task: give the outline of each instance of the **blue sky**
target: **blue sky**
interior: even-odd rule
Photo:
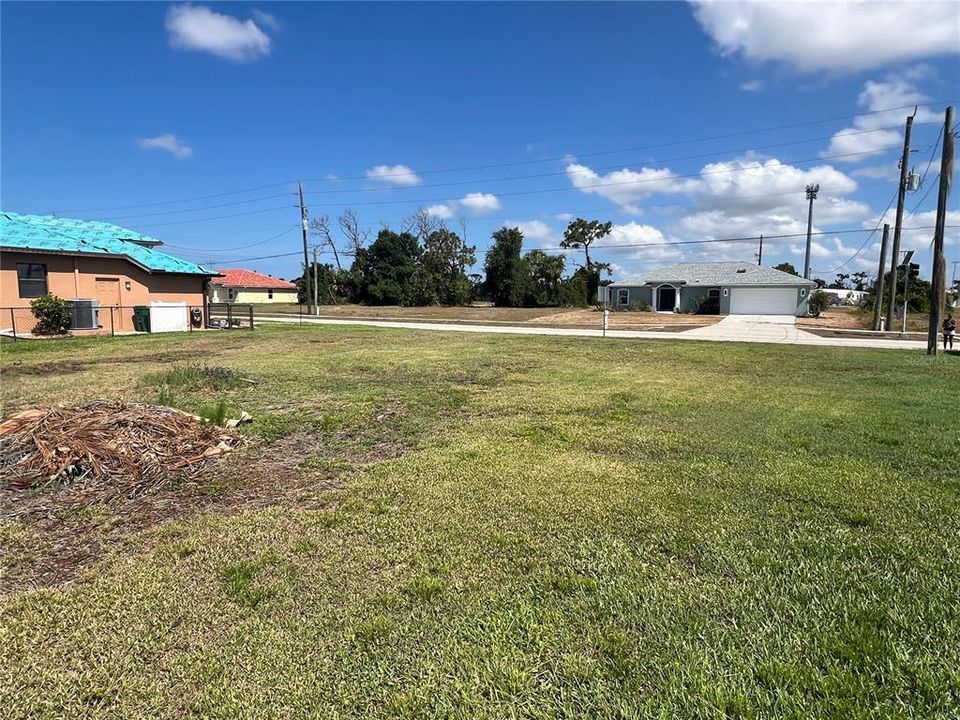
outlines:
[[[912,162],[922,174],[935,154],[922,190],[907,197],[908,227],[931,226],[940,154],[935,148],[945,103],[960,100],[960,12],[956,3],[853,4],[729,3],[378,3],[316,4],[2,3],[2,208],[107,220],[162,238],[171,252],[216,267],[245,266],[287,277],[299,274],[299,256],[300,246],[294,182],[303,180],[311,217],[352,208],[373,233],[384,224],[395,228],[420,206],[459,230],[461,217],[481,259],[492,231],[506,223],[524,228],[527,249],[554,247],[572,215],[614,221],[615,231],[593,255],[614,265],[618,278],[678,260],[751,259],[753,243],[680,244],[691,241],[804,232],[806,183],[819,182],[813,267],[826,278],[834,268],[875,271],[880,239],[861,230],[874,228],[895,190],[904,109],[875,112],[919,103]],[[764,264],[787,260],[801,268],[803,237],[767,240]],[[903,246],[917,250],[926,271],[931,230],[906,231]],[[951,229],[947,260],[960,260],[960,235]],[[960,226],[960,206],[954,193],[950,222]]]

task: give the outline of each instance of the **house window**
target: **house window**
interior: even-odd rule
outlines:
[[[233,301],[235,298],[235,293],[234,289],[230,288],[229,290],[228,288],[228,301]]]
[[[708,298],[713,299],[718,299],[720,295],[720,290],[717,288],[713,288],[708,290]]]
[[[273,289],[268,289],[268,299],[273,299]]]
[[[624,307],[628,305],[629,299],[629,291],[626,289],[618,289],[617,294],[617,305]]]
[[[47,286],[47,266],[44,264],[28,263],[17,263],[17,272],[19,296],[22,298],[34,298],[46,295],[48,291]]]

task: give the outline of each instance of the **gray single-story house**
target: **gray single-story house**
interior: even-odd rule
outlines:
[[[815,282],[771,268],[746,262],[679,263],[647,274],[637,279],[617,281],[600,289],[600,301],[615,309],[628,309],[645,303],[658,312],[680,312],[687,311],[726,315],[805,315],[810,294],[815,287]]]

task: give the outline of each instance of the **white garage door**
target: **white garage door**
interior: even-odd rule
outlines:
[[[793,288],[782,288],[762,287],[750,288],[743,287],[731,289],[730,314],[773,315],[795,315],[797,308],[797,290]]]

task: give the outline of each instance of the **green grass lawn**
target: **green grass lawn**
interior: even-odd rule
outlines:
[[[98,509],[64,521],[92,524],[111,537],[99,559],[66,586],[8,592],[0,601],[0,705],[4,717],[131,717],[794,718],[957,717],[960,713],[960,484],[956,465],[960,358],[899,351],[480,335],[316,326],[186,335],[3,344],[4,409],[99,398],[166,399],[190,410],[219,399],[255,415],[247,448],[181,497],[206,499],[197,509],[119,540],[110,532],[119,509]],[[27,520],[0,525],[5,573],[21,572],[43,548]],[[253,383],[207,391],[166,372],[200,360],[235,370]],[[259,502],[248,482],[275,500]],[[217,505],[227,495],[244,500]]]

